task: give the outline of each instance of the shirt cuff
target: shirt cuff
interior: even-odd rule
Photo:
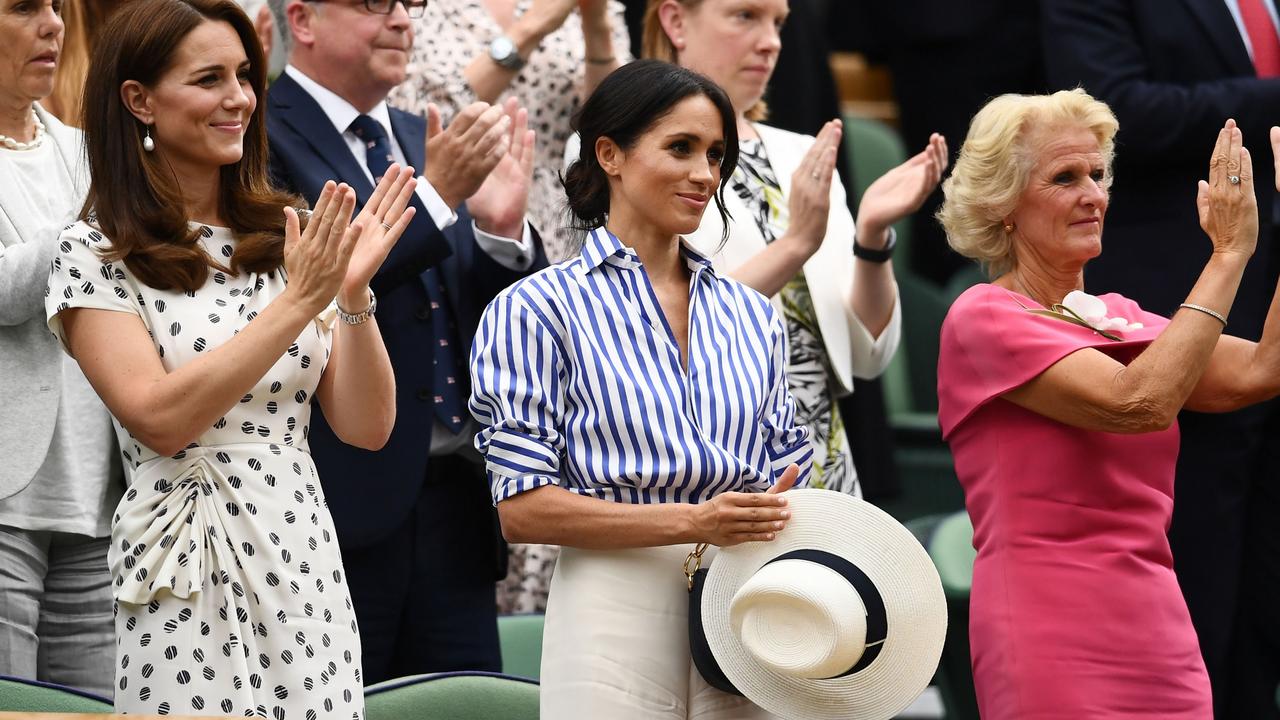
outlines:
[[[525,221],[520,239],[506,238],[488,233],[480,229],[473,220],[472,226],[476,241],[480,248],[496,262],[508,269],[516,271],[526,270],[532,265],[535,255],[535,250],[529,223]]]
[[[425,176],[419,175],[417,179],[416,192],[420,200],[438,229],[442,231],[456,222],[458,217],[454,210],[448,206]]]

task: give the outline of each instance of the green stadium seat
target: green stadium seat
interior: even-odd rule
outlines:
[[[456,672],[408,677],[388,681],[366,688],[366,720],[539,720],[539,687],[535,681],[495,673],[473,672]]]

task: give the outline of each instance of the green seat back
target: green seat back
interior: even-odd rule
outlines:
[[[498,622],[499,637],[502,656],[502,668],[504,674],[535,679],[540,678],[540,671],[544,618],[542,614],[499,615]]]
[[[0,676],[0,712],[90,713],[113,713],[113,706],[108,700],[86,692],[45,683],[8,677]]]
[[[539,716],[539,687],[534,681],[497,674],[476,672],[472,673],[448,673],[397,679],[366,688],[366,720],[537,720]]]
[[[958,512],[950,515],[941,521],[934,529],[929,540],[928,551],[936,566],[946,595],[953,598],[967,598],[971,590],[973,570],[976,552],[973,546],[973,528],[967,512]]]

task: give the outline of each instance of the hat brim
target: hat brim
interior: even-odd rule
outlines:
[[[889,720],[908,706],[923,692],[936,671],[945,638],[947,623],[946,603],[938,573],[924,548],[904,526],[871,504],[845,494],[827,490],[803,489],[786,492],[792,516],[786,527],[770,542],[750,542],[721,550],[712,563],[703,588],[701,612],[706,641],[726,677],[748,698],[765,710],[782,717],[821,720]],[[889,634],[878,656],[865,668],[840,678],[810,680],[784,676],[762,666],[744,647],[730,625],[730,604],[736,592],[760,567],[781,554],[800,549],[819,549],[845,558],[862,570],[878,588],[885,606]]]

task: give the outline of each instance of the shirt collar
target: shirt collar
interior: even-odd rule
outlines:
[[[343,98],[311,78],[294,66],[286,65],[284,71],[314,99],[340,135],[348,134],[351,123],[362,113]],[[366,114],[382,125],[389,138],[394,137],[387,104],[384,99]]]
[[[584,272],[589,272],[597,268],[611,258],[616,258],[620,264],[629,267],[637,267],[641,265],[639,257],[635,250],[623,244],[619,238],[603,227],[598,227],[588,233],[585,239],[581,253],[584,264]],[[680,238],[681,251],[690,270],[696,275],[701,271],[714,272],[713,265],[709,259],[692,248],[685,237]]]

